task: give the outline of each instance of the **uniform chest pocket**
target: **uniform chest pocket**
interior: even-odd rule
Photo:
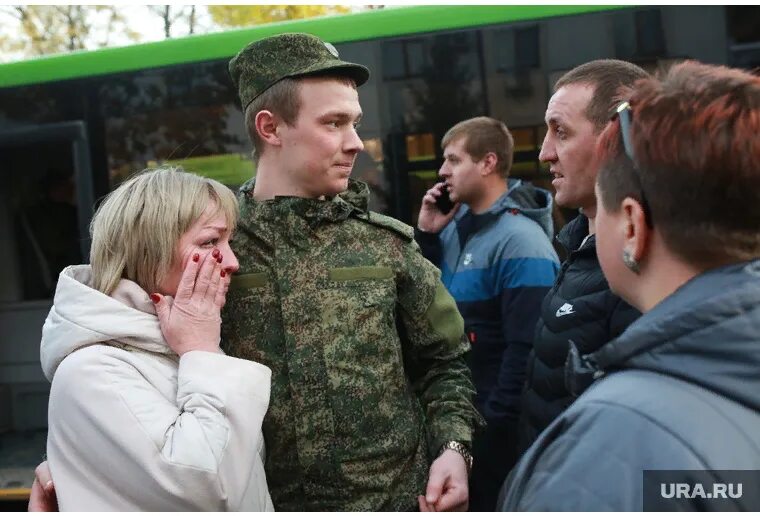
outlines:
[[[379,267],[366,266],[362,267],[349,267],[333,268],[328,271],[328,282],[325,286],[327,292],[332,294],[336,291],[342,291],[345,299],[354,309],[362,307],[379,307],[383,305],[395,304],[395,285],[393,271],[388,267]]]
[[[232,277],[228,291],[225,305],[222,312],[222,341],[225,352],[237,357],[260,361],[271,367],[271,363],[265,359],[266,346],[271,340],[269,333],[275,330],[275,324],[279,310],[274,284],[267,273],[263,272],[236,275]]]
[[[402,361],[401,347],[395,322],[396,304],[396,283],[393,271],[390,267],[346,267],[330,269],[321,292],[320,306],[323,327],[326,331],[323,354],[337,438],[341,444],[344,439],[356,457],[379,457],[382,451],[398,445],[392,424],[398,419],[387,414],[399,415],[399,419],[406,420],[412,413]]]
[[[336,336],[341,336],[357,342],[371,342],[375,344],[387,340],[394,331],[396,292],[396,286],[392,269],[388,267],[346,267],[329,269],[326,281],[322,284],[319,302],[322,315],[322,324]],[[360,346],[356,351],[360,351],[365,346]]]

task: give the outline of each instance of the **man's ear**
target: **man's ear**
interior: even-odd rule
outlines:
[[[270,111],[266,110],[260,110],[255,117],[255,127],[260,139],[268,145],[278,146],[282,143],[278,132],[278,128],[280,123],[280,119]]]
[[[652,229],[647,225],[645,212],[640,202],[630,197],[626,197],[621,204],[621,209],[623,214],[625,226],[625,236],[623,244],[624,248],[635,261],[640,262],[645,259],[648,253]]]
[[[492,174],[496,169],[498,161],[496,154],[492,152],[488,152],[481,161],[483,163],[483,167],[481,171],[481,175],[485,177],[486,176]]]

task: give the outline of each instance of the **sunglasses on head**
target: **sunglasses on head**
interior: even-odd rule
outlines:
[[[625,154],[631,160],[636,177],[639,184],[640,196],[640,203],[644,212],[646,222],[649,227],[653,227],[653,222],[651,212],[643,186],[641,174],[639,168],[636,163],[631,135],[631,129],[633,112],[630,103],[624,100],[616,109],[612,119],[618,118],[620,123],[620,134]]]

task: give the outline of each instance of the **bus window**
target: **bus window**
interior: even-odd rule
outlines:
[[[52,298],[58,274],[66,265],[82,263],[76,194],[71,144],[67,142],[55,142],[0,149],[0,180],[4,184],[2,204],[4,213],[1,231],[5,245],[2,257],[4,281],[0,281],[0,301],[9,302],[27,301]]]

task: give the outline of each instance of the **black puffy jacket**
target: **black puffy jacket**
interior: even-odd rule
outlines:
[[[583,377],[603,375],[541,434],[512,472],[502,491],[499,509],[507,511],[631,511],[652,510],[721,511],[760,510],[760,362],[760,260],[713,269],[692,279],[632,324],[621,336],[585,359],[586,368],[567,368],[570,384],[576,384],[578,373]],[[661,470],[654,473],[665,477],[655,481],[647,470]],[[684,485],[688,488],[686,496],[674,494]],[[697,482],[705,494],[697,494]]]
[[[595,236],[588,236],[588,218],[581,214],[564,227],[557,237],[558,241],[570,254],[563,264],[554,285],[543,301],[531,353],[528,359],[526,382],[522,397],[522,413],[519,425],[519,448],[522,453],[533,443],[538,436],[574,400],[565,387],[564,370],[570,339],[576,344],[581,354],[592,353],[617,336],[639,317],[640,313],[611,292],[596,255]]]

